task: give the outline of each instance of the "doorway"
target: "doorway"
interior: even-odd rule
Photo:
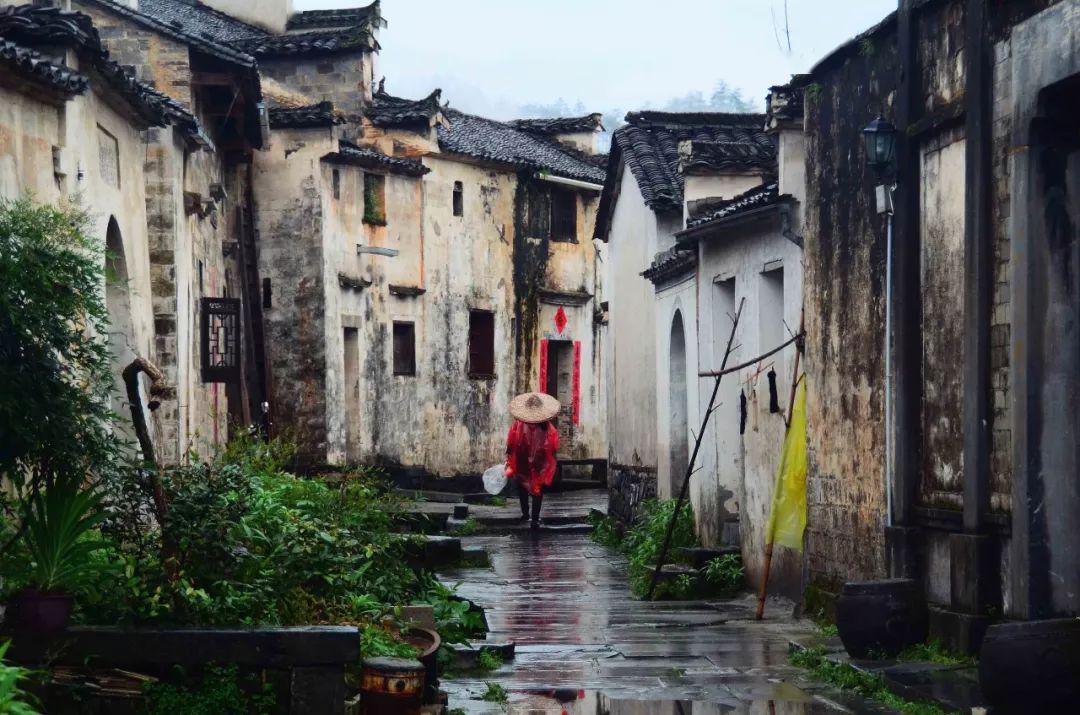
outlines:
[[[670,339],[669,378],[670,471],[669,478],[672,496],[681,490],[689,460],[688,425],[688,409],[686,344],[684,327],[681,311],[676,310],[672,323]]]
[[[349,462],[358,462],[360,457],[360,424],[361,416],[360,405],[359,330],[355,328],[344,328],[344,369],[346,420],[346,457]]]
[[[135,359],[136,353],[131,308],[130,288],[125,249],[119,227],[115,218],[110,218],[107,229],[105,266],[106,288],[106,307],[109,319],[108,340],[110,359],[114,380],[114,387],[112,395],[112,410],[118,414],[127,414],[128,408],[125,387],[122,380],[122,370]]]
[[[560,401],[560,411],[555,422],[559,433],[560,443],[560,453],[569,450],[574,436],[573,413],[573,390],[574,346],[572,341],[560,340],[548,340],[547,345],[547,364],[546,383],[543,387],[545,392]]]

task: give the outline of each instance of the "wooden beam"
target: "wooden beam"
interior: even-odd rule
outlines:
[[[197,86],[209,86],[226,87],[238,90],[239,84],[235,76],[228,73],[220,73],[196,71],[191,73],[191,84]]]

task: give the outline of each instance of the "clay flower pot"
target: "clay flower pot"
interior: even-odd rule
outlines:
[[[43,592],[32,589],[26,589],[15,596],[10,605],[7,620],[13,629],[19,631],[41,633],[52,633],[63,631],[69,623],[73,605],[73,597],[69,594],[58,592]]]
[[[424,667],[426,684],[424,700],[426,704],[433,704],[438,695],[438,672],[437,653],[441,645],[441,638],[436,631],[423,628],[413,627],[403,633],[403,638],[406,643],[418,649],[420,653],[417,657]]]
[[[979,667],[980,683],[983,693],[996,712],[1011,713],[1044,713],[1073,711],[1080,699],[1080,618],[1066,618],[1050,620],[995,624],[988,629],[981,648]]]
[[[911,579],[893,579],[880,581],[846,583],[838,600],[836,612],[839,635],[848,653],[855,659],[894,657],[905,648],[922,642],[926,639],[928,628],[928,612],[925,599],[919,584]]]

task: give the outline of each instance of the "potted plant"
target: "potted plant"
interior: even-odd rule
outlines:
[[[62,478],[29,499],[26,505],[23,539],[29,564],[28,585],[14,597],[9,617],[15,629],[42,632],[62,631],[69,621],[73,603],[72,590],[90,569],[90,555],[102,546],[90,533],[105,519],[101,493],[94,489],[83,487],[78,479]]]

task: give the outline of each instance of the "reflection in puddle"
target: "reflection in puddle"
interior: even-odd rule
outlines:
[[[508,712],[512,715],[719,715],[723,714],[754,715],[813,715],[832,711],[822,704],[809,701],[711,702],[696,702],[688,700],[653,700],[630,697],[610,696],[603,693],[588,691],[559,690],[555,691],[512,692]]]

